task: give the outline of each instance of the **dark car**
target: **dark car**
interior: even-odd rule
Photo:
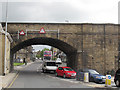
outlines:
[[[120,69],[118,69],[115,74],[114,77],[114,81],[117,87],[120,87]]]
[[[101,83],[105,83],[106,76],[104,76],[100,74],[96,71],[92,69],[81,69],[83,70],[78,70],[76,77],[77,80],[83,80],[84,78],[84,73],[87,72],[89,73],[89,81],[92,82]]]

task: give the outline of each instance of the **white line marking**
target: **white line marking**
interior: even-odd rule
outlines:
[[[51,78],[58,79],[60,80],[69,82],[74,83],[79,83],[79,81],[73,81],[66,79],[61,79],[63,78],[54,77],[49,75],[45,75]]]

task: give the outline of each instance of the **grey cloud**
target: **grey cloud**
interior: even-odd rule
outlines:
[[[51,2],[53,3],[49,2],[28,2],[30,3],[22,2],[11,2],[7,5],[9,6],[8,9],[8,20],[11,21],[51,21],[64,22],[66,18],[67,19],[73,22],[81,21],[81,22],[88,19],[88,14],[86,12],[82,11],[82,8],[81,10],[76,8],[69,4],[64,2]],[[2,7],[4,7],[3,11],[5,11],[5,5]],[[5,16],[5,13],[3,13],[3,16]],[[4,18],[5,20],[5,17]]]

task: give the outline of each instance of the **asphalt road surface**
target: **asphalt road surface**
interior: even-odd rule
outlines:
[[[56,77],[55,74],[51,73],[42,73],[41,68],[42,63],[39,61],[37,61],[33,63],[21,70],[20,71],[17,78],[16,79],[13,83],[10,88],[93,88],[84,84],[80,83],[74,79],[64,79],[61,77]],[[39,71],[39,72],[36,71],[40,70]]]

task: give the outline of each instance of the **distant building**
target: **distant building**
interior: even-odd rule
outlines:
[[[35,60],[34,59],[33,49],[32,46],[28,46],[30,47],[27,47],[18,51],[14,54],[14,62],[22,62],[24,58],[26,58],[24,59],[28,62]]]
[[[56,48],[52,47],[53,49],[53,53],[54,51],[53,56],[54,57],[56,57],[56,59],[59,58],[61,58],[62,61],[66,62],[66,54],[62,51]]]

